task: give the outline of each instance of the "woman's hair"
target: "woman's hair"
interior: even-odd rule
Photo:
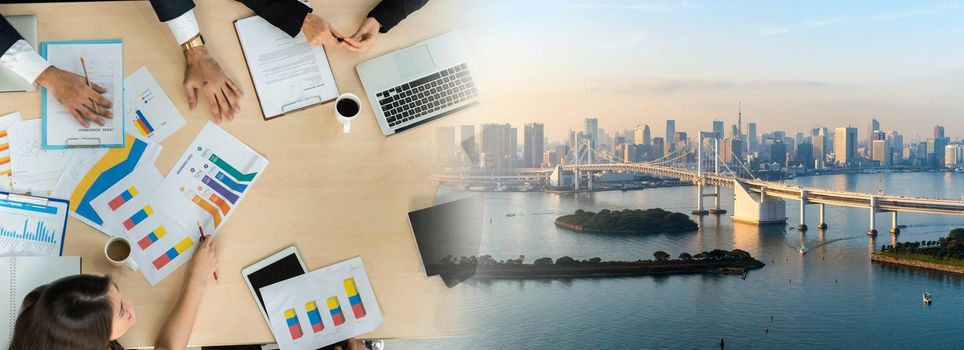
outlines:
[[[20,314],[15,325],[15,329],[10,349],[15,350],[37,349],[42,350],[67,349],[89,350],[103,350],[117,347],[110,339],[114,308],[108,299],[107,294],[113,282],[108,276],[75,275],[62,278],[49,284],[37,287],[24,298]]]

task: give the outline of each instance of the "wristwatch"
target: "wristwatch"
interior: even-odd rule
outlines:
[[[199,33],[191,39],[181,45],[183,51],[186,51],[194,48],[203,46],[205,45],[204,40],[201,34]]]

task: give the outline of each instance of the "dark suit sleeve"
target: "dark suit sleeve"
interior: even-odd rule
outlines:
[[[195,7],[193,0],[149,0],[156,14],[161,22],[166,22],[174,19],[182,15]]]
[[[0,55],[6,52],[14,43],[23,38],[9,23],[1,14],[0,16]]]
[[[293,37],[297,36],[301,30],[302,25],[307,15],[312,12],[311,8],[297,0],[237,0],[243,3],[257,14],[276,27]]]
[[[380,33],[386,33],[412,13],[418,10],[426,4],[429,0],[383,0],[367,15],[377,20],[381,24]]]

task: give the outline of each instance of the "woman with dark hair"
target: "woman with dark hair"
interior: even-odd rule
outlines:
[[[124,348],[116,341],[137,321],[132,301],[124,299],[116,285],[107,277],[88,275],[76,275],[66,277],[35,289],[25,297],[15,327],[10,350],[63,350],[67,349],[90,350],[116,350]],[[190,336],[202,296],[219,264],[213,238],[207,238],[198,246],[188,269],[188,274],[178,301],[159,333],[155,342],[155,350],[185,349]]]

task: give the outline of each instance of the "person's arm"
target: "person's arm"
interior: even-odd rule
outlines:
[[[293,37],[298,35],[306,18],[312,11],[310,7],[298,0],[238,0],[268,22]]]
[[[243,93],[238,85],[228,78],[216,61],[210,55],[204,45],[184,50],[186,65],[185,76],[183,84],[187,93],[189,109],[194,111],[197,106],[197,98],[199,94],[205,98],[210,106],[214,121],[219,123],[225,120],[233,120],[240,111],[239,100]],[[159,20],[168,25],[178,45],[182,45],[200,38],[200,28],[194,14],[194,0],[151,0],[150,2]]]
[[[355,51],[361,51],[366,50],[372,47],[380,33],[386,33],[397,25],[409,15],[423,7],[429,0],[382,0],[376,7],[369,12],[368,17],[364,20],[355,33],[340,45]]]
[[[155,342],[155,350],[176,350],[185,349],[190,338],[203,294],[212,279],[212,275],[217,269],[219,263],[215,251],[215,238],[207,237],[197,248],[190,263],[187,278],[183,286],[182,293],[169,316],[162,326]]]
[[[38,84],[48,89],[55,99],[73,116],[76,121],[85,127],[89,127],[90,121],[103,126],[101,116],[112,119],[112,114],[110,110],[112,103],[102,95],[106,90],[95,84],[88,86],[84,77],[53,67],[35,51],[9,23],[6,19],[0,16],[0,53],[0,65],[8,69],[28,82]],[[93,108],[95,103],[101,108]]]
[[[369,12],[368,17],[376,20],[381,26],[377,29],[381,33],[386,33],[397,25],[408,16],[423,7],[429,0],[383,0],[374,8]]]

